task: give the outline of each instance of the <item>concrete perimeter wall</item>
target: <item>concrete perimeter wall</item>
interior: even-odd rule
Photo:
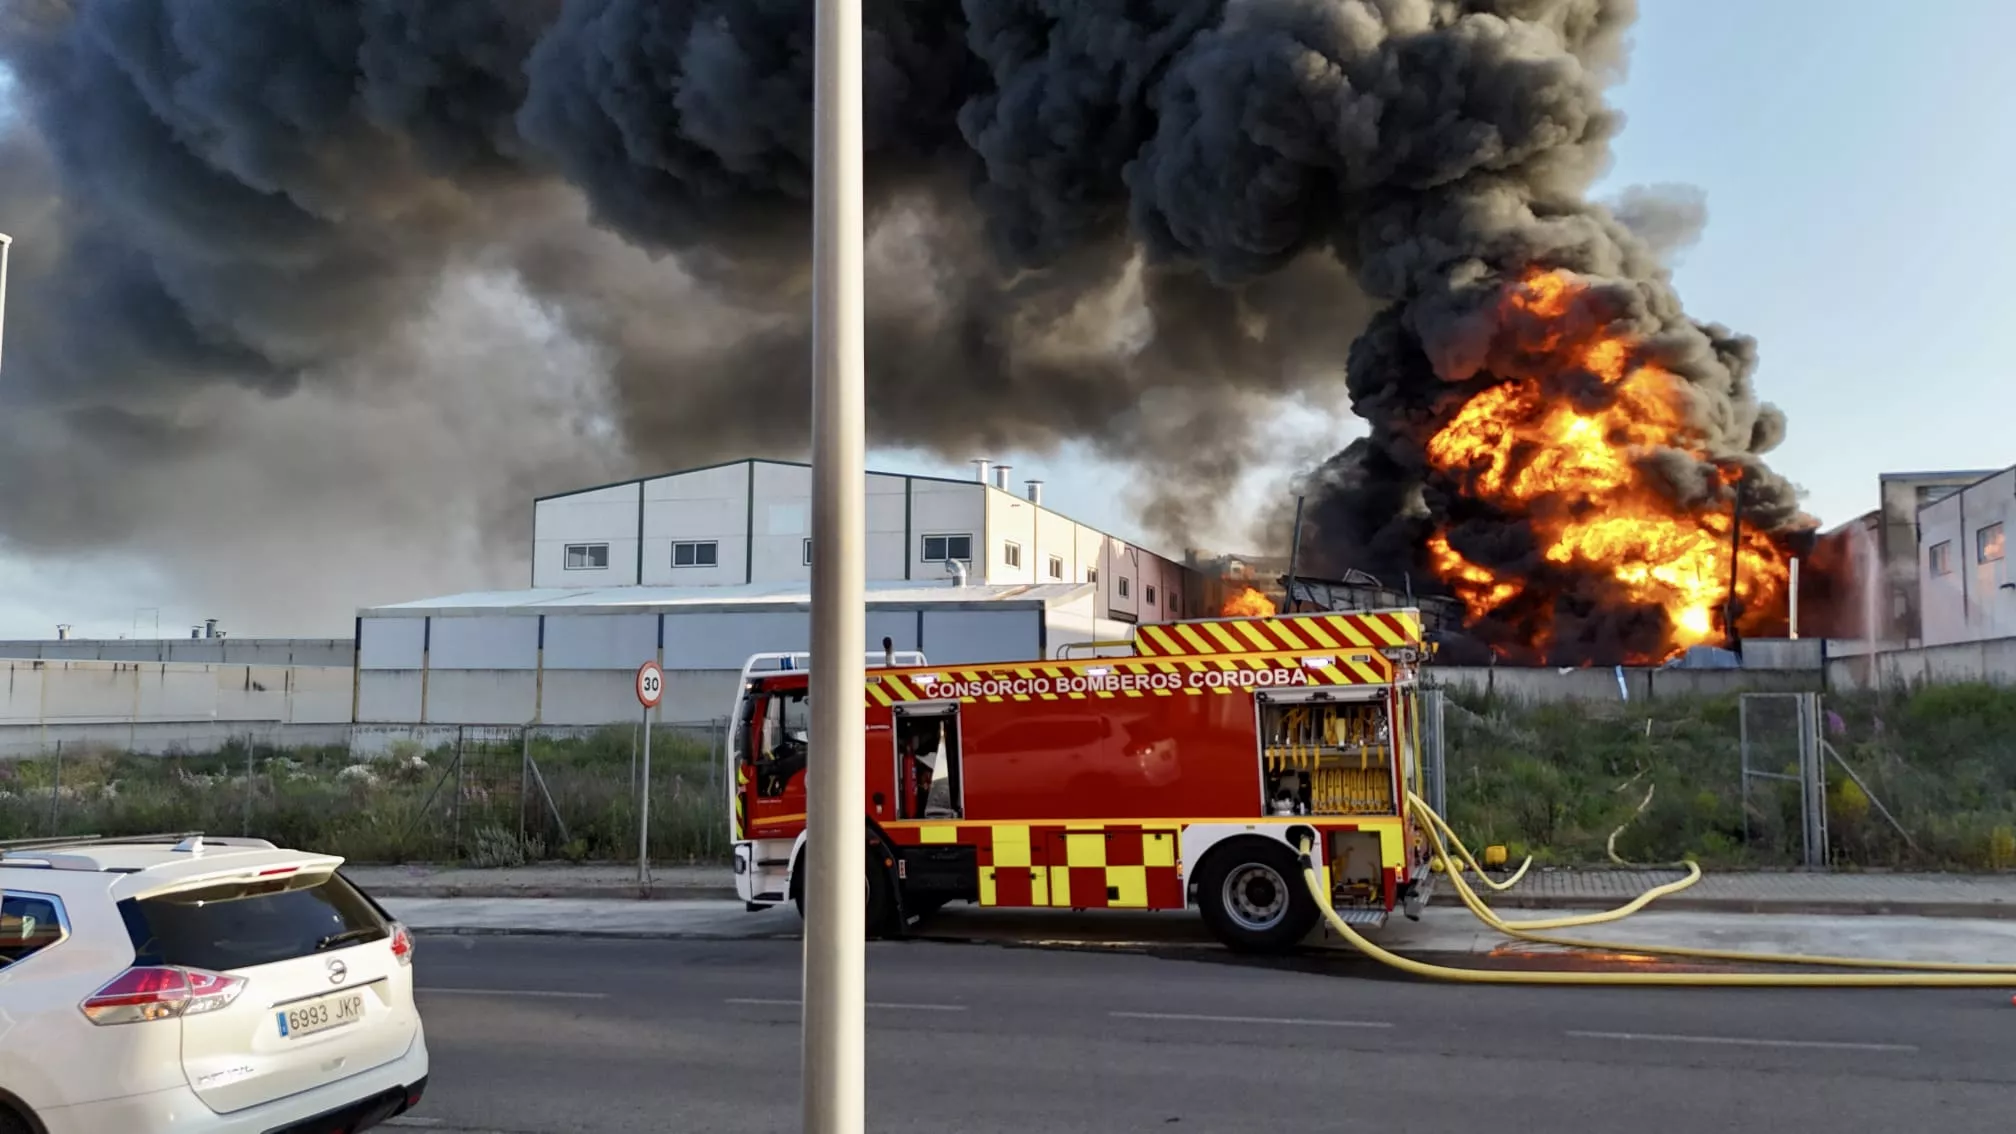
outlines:
[[[157,662],[0,660],[0,756],[25,756],[52,750],[57,743],[119,747],[148,752],[212,749],[233,738],[253,737],[288,745],[343,744],[351,715],[352,671],[349,667],[237,665]]]
[[[108,661],[197,663],[276,666],[350,667],[354,663],[355,647],[351,639],[189,639],[163,638],[159,639],[89,639],[0,641],[0,659],[59,661]]]
[[[2016,685],[2016,637],[1919,648],[1882,651],[1874,655],[1873,673],[1869,656],[1832,658],[1825,669],[1829,689],[1844,691],[1866,690],[1872,687],[1907,688],[1914,685],[1983,682],[2001,685]]]
[[[1424,671],[1425,684],[1450,691],[1484,695],[1525,703],[1548,703],[1578,701],[1642,701],[1666,698],[1710,696],[1741,692],[1791,692],[1820,691],[1822,686],[1820,670],[1728,669],[1579,668],[1564,670],[1553,668],[1431,666]]]

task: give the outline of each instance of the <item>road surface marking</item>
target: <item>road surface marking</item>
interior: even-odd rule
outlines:
[[[1782,1048],[1865,1051],[1878,1052],[1916,1052],[1920,1049],[1914,1045],[1821,1041],[1762,1039],[1731,1037],[1672,1035],[1617,1032],[1569,1031],[1565,1035],[1577,1038],[1624,1041]]]
[[[517,998],[594,999],[607,999],[610,994],[602,992],[583,992],[544,990],[424,987],[413,990],[419,995],[460,995]]]
[[[1114,1011],[1109,1013],[1110,1017],[1159,1021],[1198,1022],[1379,1029],[1392,1028],[1393,1024],[1388,1022],[1321,1019],[1239,1016]]]
[[[961,1012],[969,1010],[963,1005],[879,1002],[866,1002],[865,1007],[878,1009],[924,1011]],[[799,1007],[802,1002],[798,999],[743,998],[726,998],[723,1003],[756,1006],[780,1006]]]

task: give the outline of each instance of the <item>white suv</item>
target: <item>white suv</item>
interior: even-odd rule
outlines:
[[[149,1134],[354,1134],[413,1108],[426,1088],[428,1057],[413,994],[413,940],[407,930],[337,872],[338,857],[280,849],[264,840],[167,836],[0,844],[0,1134]]]

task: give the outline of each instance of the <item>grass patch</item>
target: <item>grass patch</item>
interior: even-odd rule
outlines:
[[[402,747],[363,763],[341,748],[280,751],[239,746],[201,755],[140,756],[109,752],[0,763],[0,839],[82,833],[131,834],[200,829],[215,834],[250,833],[364,862],[451,861],[498,866],[530,861],[630,860],[636,855],[635,728],[625,725],[569,736],[535,732],[528,750],[539,777],[527,784],[526,749],[516,730],[469,730],[461,746],[461,776],[454,775],[456,746]],[[1747,819],[1740,795],[1739,697],[1534,706],[1453,694],[1445,711],[1450,820],[1473,849],[1495,843],[1548,864],[1604,864],[1609,836],[1625,861],[1650,864],[1693,858],[1710,867],[1787,866],[1801,859],[1796,785],[1754,781]],[[1849,868],[2016,870],[2016,689],[1950,684],[1899,695],[1838,695],[1823,699],[1823,735],[1868,785],[1868,791],[1830,766],[1829,807],[1833,864]],[[650,854],[657,863],[725,862],[728,846],[725,792],[709,738],[665,727],[653,739]],[[1766,770],[1796,772],[1797,753],[1790,720],[1752,720]],[[1878,801],[1901,822],[1908,839],[1883,819]]]
[[[1742,804],[1739,698],[1659,699],[1651,702],[1522,705],[1452,694],[1446,711],[1449,818],[1469,844],[1504,843],[1515,857],[1530,853],[1541,863],[1603,863],[1613,830],[1617,855],[1631,862],[1651,863],[1693,858],[1709,866],[1785,866],[1802,857],[1797,784],[1752,780],[1748,816]],[[2016,868],[2016,690],[1984,685],[1949,685],[1890,695],[1833,695],[1822,699],[1822,735],[1868,786],[1866,791],[1829,761],[1829,843],[1833,866],[1866,868],[1992,870]],[[1773,714],[1752,702],[1753,765],[1788,775],[1797,771],[1797,743],[1791,713]],[[1903,826],[1902,835],[1883,817],[1878,802]],[[1653,801],[1634,817],[1649,788]]]
[[[249,833],[292,846],[338,854],[357,862],[457,861],[492,866],[544,860],[605,860],[635,858],[638,827],[632,727],[622,725],[574,737],[535,734],[528,751],[514,730],[488,730],[459,746],[451,744],[425,750],[409,743],[373,760],[355,761],[345,748],[278,750],[236,745],[205,754],[156,756],[99,752],[0,764],[0,839],[87,833],[121,835],[196,830],[222,835]],[[659,729],[652,742],[650,854],[659,863],[725,862],[728,848],[726,803],[709,742],[674,729]]]

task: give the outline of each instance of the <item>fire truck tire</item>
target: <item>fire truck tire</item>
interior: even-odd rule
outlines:
[[[867,856],[866,898],[867,906],[865,917],[867,936],[872,939],[885,936],[892,922],[895,905],[894,885],[887,868],[883,865],[880,848],[871,841]],[[790,890],[792,901],[802,922],[805,915],[803,881],[805,877],[805,852],[801,849],[792,872]]]
[[[1238,838],[1210,850],[1197,873],[1197,900],[1208,929],[1227,947],[1237,952],[1256,953],[1282,952],[1297,946],[1315,927],[1323,914],[1305,886],[1294,883],[1300,874],[1299,860],[1289,847],[1267,838]]]

